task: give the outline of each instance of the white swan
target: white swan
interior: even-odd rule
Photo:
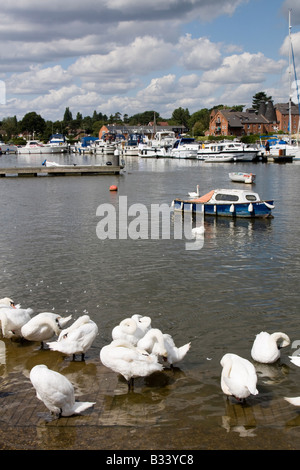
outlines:
[[[181,361],[185,356],[189,350],[191,343],[188,343],[178,348],[175,344],[173,339],[171,335],[167,334],[163,334],[161,330],[152,328],[145,335],[145,336],[138,341],[137,346],[149,352],[157,355],[162,357],[167,360],[171,366]]]
[[[62,325],[64,324],[72,318],[72,315],[64,318],[57,314],[50,312],[43,312],[36,315],[24,325],[22,326],[21,331],[22,336],[26,339],[30,341],[37,341],[41,343],[41,348],[43,348],[43,342],[51,339],[54,335],[58,336],[61,331]]]
[[[258,391],[256,387],[257,381],[257,375],[253,364],[249,361],[235,354],[228,353],[223,356],[220,362],[222,367],[221,380],[221,386],[222,390],[225,394],[234,396],[237,400],[241,400],[249,396],[250,394],[257,395]]]
[[[57,341],[47,343],[47,344],[51,350],[61,352],[67,355],[73,355],[73,360],[75,360],[76,354],[81,354],[82,362],[84,359],[85,353],[91,346],[98,333],[98,328],[95,322],[91,320],[88,315],[83,315],[76,320],[71,326],[61,331],[57,340]]]
[[[255,361],[263,363],[273,363],[279,359],[280,355],[280,348],[290,345],[290,339],[285,333],[277,332],[270,334],[263,331],[258,334],[255,339],[251,351],[251,356]]]
[[[124,339],[135,345],[137,344],[139,338],[136,335],[137,329],[138,329],[136,321],[132,318],[126,318],[120,322],[120,324],[113,328],[112,333],[112,339],[115,340],[120,339]]]
[[[17,308],[13,306],[5,307],[4,306],[0,308],[0,321],[2,333],[3,337],[9,338],[16,337],[21,337],[21,330],[22,326],[28,322],[31,318],[33,311],[31,308],[25,309]]]
[[[143,316],[138,314],[134,314],[131,318],[136,322],[137,326],[137,328],[135,332],[135,336],[139,339],[143,337],[147,331],[149,331],[151,327],[151,318],[147,316]]]
[[[191,197],[199,197],[200,195],[199,189],[199,185],[197,185],[197,191],[195,192],[190,192],[187,194]]]
[[[36,395],[52,413],[57,414],[60,416],[71,416],[75,414],[79,414],[88,408],[89,408],[96,403],[88,402],[75,402],[74,388],[71,382],[61,374],[55,371],[51,370],[45,365],[41,364],[42,365],[37,365],[32,368],[30,374],[30,379],[32,384],[36,391]]]
[[[127,382],[129,391],[134,385],[134,378],[139,377],[146,377],[157,371],[163,371],[163,366],[158,361],[158,357],[153,354],[149,354],[145,351],[135,346],[130,342],[123,339],[118,339],[103,347],[100,352],[100,359],[103,365],[117,373],[121,374]]]

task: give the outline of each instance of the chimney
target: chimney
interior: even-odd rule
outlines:
[[[270,122],[277,122],[277,120],[276,113],[274,108],[273,103],[272,101],[269,101],[266,106],[265,118]]]
[[[260,101],[259,105],[258,114],[261,115],[265,116],[266,110],[266,102],[264,101]]]

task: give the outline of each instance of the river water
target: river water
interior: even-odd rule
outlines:
[[[136,413],[146,408],[148,433],[157,432],[156,449],[170,448],[182,441],[182,448],[199,449],[242,448],[269,449],[300,448],[300,418],[298,409],[287,403],[282,397],[300,395],[300,369],[290,363],[288,356],[297,352],[300,342],[299,306],[300,254],[298,215],[300,211],[300,164],[244,163],[210,164],[199,161],[126,157],[125,170],[118,176],[47,177],[25,178],[5,177],[0,182],[1,218],[0,245],[0,297],[9,296],[23,307],[32,307],[35,313],[51,311],[76,318],[86,312],[98,324],[99,334],[87,355],[86,362],[98,363],[100,349],[111,340],[111,329],[123,319],[136,313],[152,317],[152,326],[172,335],[177,347],[191,341],[191,349],[175,371],[171,383],[158,382],[154,384],[150,394],[143,389],[144,380],[139,382],[132,396],[123,391]],[[151,214],[153,204],[170,204],[174,197],[184,197],[199,184],[201,195],[215,188],[250,187],[229,181],[229,171],[250,171],[256,174],[256,182],[251,187],[264,199],[275,199],[274,218],[266,220],[233,220],[210,217],[204,219],[204,240],[201,249],[188,250],[185,238],[176,240],[171,229],[169,238],[120,239],[118,219],[116,219],[116,238],[100,239],[96,231],[101,218],[97,209],[107,203],[117,214],[122,196],[128,207],[140,203]],[[281,350],[281,358],[274,366],[257,365],[259,394],[240,404],[226,398],[220,389],[221,357],[229,351],[251,360],[250,352],[256,333],[282,331],[290,337],[291,345]],[[45,157],[2,155],[0,162],[1,167],[40,164]],[[98,163],[101,157],[68,155],[56,157],[56,161]],[[10,358],[10,368],[6,382],[21,367],[19,359]],[[131,427],[130,418],[123,412],[115,426]],[[146,448],[141,435],[141,442],[135,437],[135,448]],[[118,185],[118,192],[108,191],[111,184]],[[32,349],[24,348],[24,362]],[[105,439],[98,448],[109,448]],[[116,397],[115,407],[123,403]],[[23,381],[28,387],[28,375]]]

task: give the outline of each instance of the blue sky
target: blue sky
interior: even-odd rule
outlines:
[[[6,100],[0,107],[0,119],[15,115],[20,119],[28,112],[35,111],[45,119],[61,120],[67,106],[75,118],[78,111],[84,116],[93,114],[94,110],[108,115],[118,113],[131,115],[153,109],[166,118],[170,117],[174,109],[181,107],[189,109],[190,113],[219,104],[251,106],[253,95],[261,90],[272,96],[274,103],[288,101],[288,12],[291,8],[293,43],[298,74],[300,78],[300,0],[199,0],[153,0],[149,3],[138,0],[52,0],[2,0],[0,30],[1,57],[0,78],[6,89]]]

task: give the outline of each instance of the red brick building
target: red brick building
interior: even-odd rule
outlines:
[[[209,135],[234,135],[240,137],[244,135],[274,133],[280,131],[288,133],[288,125],[289,117],[288,104],[278,104],[274,106],[272,102],[262,103],[257,113],[254,109],[249,109],[244,112],[239,112],[232,109],[227,109],[213,110],[210,116]],[[299,121],[299,114],[298,107],[292,104],[292,133],[296,133]]]

